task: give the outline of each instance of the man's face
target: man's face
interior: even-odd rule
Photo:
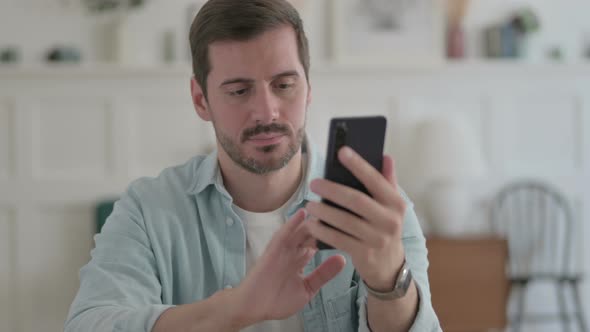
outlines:
[[[216,42],[210,45],[209,54],[211,69],[207,82],[208,92],[208,101],[203,100],[204,108],[199,113],[203,119],[213,122],[218,141],[225,152],[233,161],[248,171],[258,174],[264,174],[280,169],[286,165],[299,150],[304,134],[306,110],[311,98],[303,67],[299,59],[295,33],[291,27],[286,26],[271,30],[249,41],[230,41]],[[195,99],[195,91],[193,87],[193,99]]]

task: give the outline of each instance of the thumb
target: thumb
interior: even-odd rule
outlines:
[[[325,284],[336,276],[344,267],[346,263],[345,257],[341,255],[336,255],[330,257],[311,273],[306,277],[304,281],[308,291],[311,296],[315,295]]]

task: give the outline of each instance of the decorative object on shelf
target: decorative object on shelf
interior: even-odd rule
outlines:
[[[444,9],[440,0],[332,0],[332,51],[333,59],[336,63],[348,65],[406,66],[421,67],[442,64],[444,60]]]
[[[164,32],[162,40],[162,57],[164,62],[169,64],[173,63],[177,60],[176,51],[176,38],[175,40],[176,35],[174,29],[169,29]]]
[[[46,61],[52,63],[79,63],[82,58],[81,52],[77,48],[68,46],[58,46],[53,48],[52,48],[47,52],[46,57]]]
[[[153,2],[148,0],[81,0],[89,13],[101,16],[102,22],[102,45],[98,48],[103,50],[103,57],[105,61],[128,65],[152,65],[158,62],[164,62],[167,54],[165,50],[167,37],[163,31],[146,31],[147,27],[151,27],[148,20],[143,15]],[[160,38],[154,42],[154,37]],[[155,43],[159,46],[154,47]]]
[[[447,57],[453,59],[459,59],[465,57],[465,39],[463,25],[463,21],[469,4],[469,0],[447,0]]]
[[[119,11],[126,11],[143,6],[149,0],[82,0],[83,5],[86,7],[89,12],[94,13],[103,13]]]
[[[423,190],[430,228],[433,234],[448,237],[455,237],[484,232],[473,225],[469,224],[469,215],[474,203],[470,190],[472,182],[485,175],[487,168],[478,138],[467,121],[458,116],[451,115],[433,117],[425,120],[418,124],[415,131],[415,138],[413,147],[415,175],[419,177],[424,186]]]
[[[10,46],[6,47],[0,48],[0,64],[12,64],[20,62],[21,56],[20,52],[18,48],[14,46]]]
[[[547,52],[547,57],[551,60],[556,61],[554,62],[559,62],[563,61],[564,57],[563,51],[561,47],[557,46],[553,46],[555,47],[550,47],[548,51]]]
[[[590,31],[588,31],[583,34],[582,48],[583,58],[590,60]]]
[[[540,22],[538,17],[534,11],[530,8],[524,8],[515,12],[512,16],[509,23],[518,33],[524,36],[536,32],[540,29]]]
[[[540,20],[534,11],[529,8],[524,8],[515,12],[506,22],[488,27],[485,31],[486,55],[492,58],[513,58],[526,56],[526,46],[529,36],[536,32],[540,29]]]
[[[485,29],[485,34],[486,56],[490,58],[516,58],[519,54],[518,47],[519,49],[516,30],[509,24],[491,26]]]

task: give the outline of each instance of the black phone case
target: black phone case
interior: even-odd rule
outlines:
[[[331,120],[329,135],[324,178],[353,188],[362,192],[369,194],[364,185],[348,170],[341,164],[337,157],[337,154],[340,148],[345,145],[352,148],[375,168],[380,171],[382,170],[384,143],[387,121],[385,117],[381,116],[373,117],[361,117],[335,118]],[[333,249],[331,246],[318,240],[317,244],[319,250]],[[332,202],[324,199],[322,202],[339,208],[343,208]],[[345,138],[342,138],[342,131],[346,133]],[[325,225],[334,228],[329,224],[322,222]]]

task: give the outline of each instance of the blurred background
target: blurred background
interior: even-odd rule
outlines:
[[[330,117],[379,114],[388,117],[387,152],[395,156],[400,183],[412,198],[428,241],[433,302],[446,331],[588,331],[590,288],[585,277],[590,267],[590,248],[583,242],[590,237],[590,24],[590,2],[582,0],[293,0],[303,16],[311,45],[314,101],[309,111],[308,133],[324,150]],[[0,0],[0,332],[60,331],[78,286],[78,271],[88,260],[95,235],[117,196],[138,176],[156,176],[162,169],[211,150],[215,143],[212,128],[198,119],[191,105],[189,90],[191,71],[187,37],[190,24],[203,0]]]

